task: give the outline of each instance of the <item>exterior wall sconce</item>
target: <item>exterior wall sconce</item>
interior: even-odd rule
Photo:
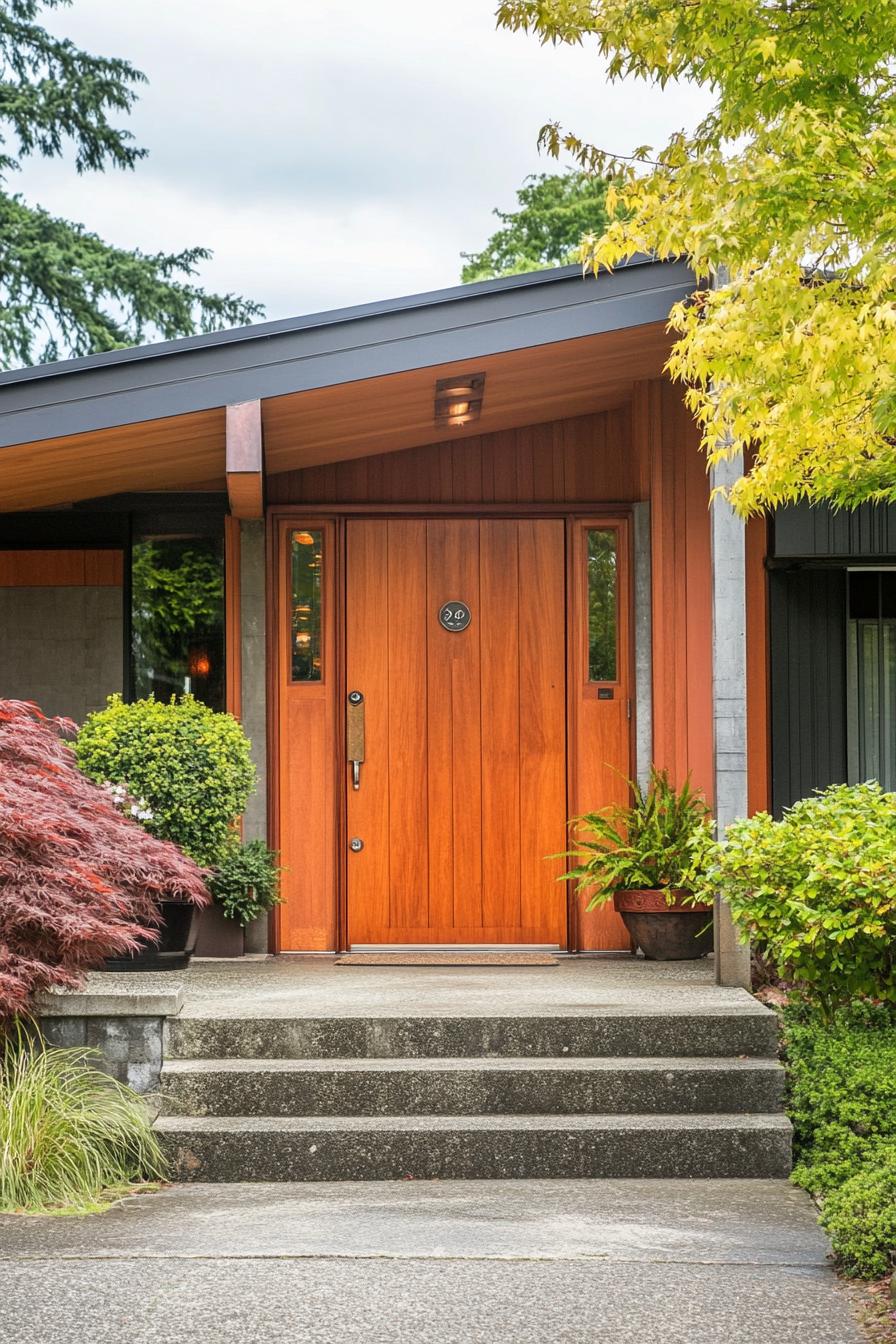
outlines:
[[[437,380],[435,386],[435,421],[437,425],[461,426],[479,418],[484,395],[485,373],[465,374]]]

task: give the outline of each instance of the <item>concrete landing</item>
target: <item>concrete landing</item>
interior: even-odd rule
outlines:
[[[0,1218],[0,1336],[6,1344],[180,1344],[243,1344],[247,1340],[317,1344],[517,1344],[732,1344],[861,1344],[863,1337],[826,1261],[827,1245],[807,1196],[782,1181],[575,1181],[554,1180],[188,1186],[123,1201],[108,1213],[91,1218]]]
[[[715,986],[711,960],[659,964],[625,955],[618,957],[570,957],[551,967],[410,967],[336,966],[334,957],[289,955],[252,960],[194,962],[186,972],[132,974],[94,973],[89,979],[87,992],[166,991],[179,984],[183,988],[182,1018],[276,1018],[456,1016],[578,1016],[596,1013],[665,1013],[709,1011],[764,1014],[768,1012],[743,989]]]

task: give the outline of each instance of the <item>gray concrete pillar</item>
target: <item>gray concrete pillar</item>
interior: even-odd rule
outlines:
[[[263,520],[240,520],[240,572],[241,722],[252,744],[252,757],[257,773],[257,789],[250,798],[243,819],[244,839],[267,839],[267,742],[265,603],[266,599],[265,570],[266,561],[265,524]],[[268,918],[264,915],[246,928],[246,951],[252,953],[268,952]]]
[[[745,526],[724,498],[715,496],[710,507],[712,579],[714,770],[717,824],[720,837],[729,823],[747,815],[747,752]],[[715,914],[715,958],[716,982],[723,985],[750,987],[750,946],[739,941],[728,908],[717,896]],[[711,487],[730,486],[743,472],[741,455],[716,465],[711,472]]]
[[[635,643],[635,777],[642,788],[647,788],[653,757],[652,692],[652,603],[650,506],[649,502],[640,502],[633,505],[633,555]]]

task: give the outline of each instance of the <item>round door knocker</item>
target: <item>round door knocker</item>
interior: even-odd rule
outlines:
[[[471,612],[467,604],[461,601],[451,601],[443,604],[440,608],[438,614],[438,619],[443,628],[452,632],[460,632],[469,626],[471,619]]]

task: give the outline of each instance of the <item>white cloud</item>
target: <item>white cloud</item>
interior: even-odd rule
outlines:
[[[593,50],[545,48],[523,34],[496,33],[490,0],[460,0],[438,5],[429,0],[317,0],[180,0],[77,0],[45,20],[87,48],[128,58],[149,76],[129,126],[151,155],[132,173],[78,178],[67,164],[29,163],[18,184],[28,198],[84,223],[112,241],[153,250],[202,243],[216,252],[201,274],[209,286],[257,297],[274,317],[455,283],[460,252],[480,247],[492,229],[491,208],[510,206],[525,174],[552,166],[536,153],[537,130],[553,117],[617,151],[660,141],[673,129],[693,122],[706,103],[693,89],[608,86]]]

